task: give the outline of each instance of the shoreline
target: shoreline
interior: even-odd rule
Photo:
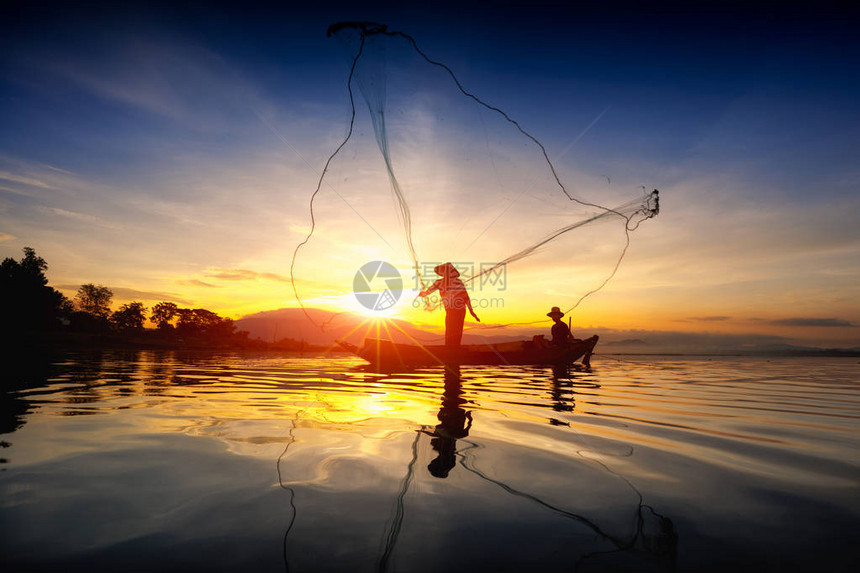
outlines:
[[[115,350],[145,350],[260,353],[321,354],[350,354],[335,346],[314,344],[288,339],[273,343],[255,339],[213,341],[197,337],[186,338],[172,334],[168,336],[153,330],[133,335],[125,335],[117,333],[91,333],[69,332],[33,333],[23,334],[3,346],[0,353],[7,355],[15,353],[27,354],[36,351],[62,351],[77,350],[92,351]],[[599,344],[594,353],[595,357],[633,356],[638,357],[674,357],[707,358],[741,357],[762,358],[831,357],[860,358],[860,349],[848,348],[794,348],[776,349],[708,351],[661,351],[657,349],[647,352],[601,351]]]

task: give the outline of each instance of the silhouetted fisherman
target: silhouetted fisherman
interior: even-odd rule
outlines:
[[[441,277],[426,289],[420,292],[418,296],[424,297],[435,291],[439,290],[446,313],[445,324],[446,328],[445,341],[447,347],[458,348],[461,343],[466,310],[467,308],[476,321],[481,322],[472,307],[470,298],[463,281],[459,279],[459,273],[449,261],[434,268],[435,273]]]
[[[548,314],[547,312],[547,316],[553,319],[554,323],[551,329],[552,340],[551,342],[553,345],[566,346],[574,339],[571,333],[569,326],[560,320],[564,315],[557,306],[554,306]]]
[[[467,402],[462,396],[462,390],[459,367],[455,365],[448,365],[445,371],[445,388],[442,399],[442,406],[438,414],[439,423],[432,432],[424,431],[432,436],[431,446],[439,455],[428,464],[428,469],[433,476],[439,478],[446,478],[451,470],[456,464],[456,448],[457,440],[468,436],[472,423],[472,414],[461,407]]]

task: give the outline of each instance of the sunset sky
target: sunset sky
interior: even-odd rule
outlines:
[[[427,55],[451,67],[465,88],[515,119],[544,145],[563,182],[578,198],[612,208],[655,188],[660,190],[662,213],[637,229],[616,277],[572,312],[578,328],[772,335],[788,343],[860,347],[860,52],[858,12],[823,4],[757,7],[742,3],[653,4],[611,3],[600,9],[555,6],[486,8],[460,3],[406,9],[407,3],[312,3],[308,6],[257,7],[253,2],[167,9],[132,3],[123,8],[12,2],[0,11],[0,257],[20,257],[22,247],[31,246],[49,263],[49,283],[71,297],[82,282],[108,285],[117,302],[168,300],[234,317],[297,305],[288,277],[292,252],[309,230],[308,201],[327,158],[347,134],[350,112],[346,81],[353,52],[325,32],[338,21],[376,21],[413,36]],[[391,159],[412,211],[415,248],[421,262],[495,262],[596,211],[571,204],[556,187],[536,147],[491,112],[481,112],[442,75],[419,62],[402,42],[385,49]],[[358,311],[352,292],[355,271],[368,260],[387,260],[402,272],[407,290],[390,314],[419,323],[440,323],[442,317],[411,308],[415,294],[406,242],[364,101],[356,86],[356,135],[336,160],[317,200],[317,232],[296,260],[297,288],[309,307]],[[625,239],[617,221],[605,221],[570,233],[507,269],[505,287],[473,292],[473,298],[490,301],[478,313],[486,324],[540,319],[553,305],[568,308],[611,273]]]

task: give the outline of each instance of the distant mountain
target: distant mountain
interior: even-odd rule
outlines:
[[[339,313],[310,308],[306,309],[287,308],[261,312],[243,317],[235,321],[237,329],[248,331],[251,339],[258,338],[270,343],[287,337],[318,345],[331,345],[339,338],[358,344],[367,336],[376,335],[375,328],[371,334],[371,321],[358,314],[345,312]],[[391,325],[387,332],[380,332],[380,337],[388,338],[399,342],[409,342],[412,338],[429,343],[436,343],[438,334],[421,330],[404,321],[395,319],[390,321]]]
[[[624,339],[626,340],[610,341],[601,343],[602,346],[611,346],[609,347],[618,346],[647,346],[648,343],[640,339]]]
[[[745,349],[742,353],[747,354],[780,356],[849,356],[849,357],[860,356],[860,348],[827,348],[800,346],[785,344],[771,344],[758,346],[749,349]]]
[[[366,337],[378,337],[388,339],[398,343],[415,344],[444,344],[444,317],[439,312],[440,332],[419,328],[406,321],[398,319],[388,319],[377,334],[374,321],[361,314],[346,312],[337,313],[325,310],[309,308],[305,311],[297,308],[285,308],[277,310],[260,312],[243,317],[235,321],[238,330],[248,331],[251,339],[258,338],[267,342],[272,342],[286,338],[301,340],[317,345],[333,345],[337,339],[342,339],[359,345]],[[466,332],[463,338],[464,343],[479,343],[488,339],[500,342],[523,337],[476,334]]]
[[[299,308],[287,308],[248,315],[235,321],[238,329],[248,331],[251,338],[271,342],[289,338],[315,345],[332,346],[337,338],[361,345],[364,338],[377,336],[401,343],[444,344],[444,317],[441,311],[434,315],[439,325],[438,330],[417,327],[401,319],[389,319],[387,332],[384,328],[378,333],[369,326],[374,323],[364,315],[346,312],[338,313],[317,309],[306,309],[313,321]],[[825,348],[787,344],[784,338],[760,335],[743,335],[631,330],[624,331],[575,326],[574,333],[583,338],[599,333],[601,339],[596,348],[598,354],[752,355],[764,356],[860,356],[860,348]],[[542,327],[493,329],[491,325],[481,324],[482,328],[474,328],[465,332],[463,342],[467,344],[529,339],[535,334],[542,334],[549,338],[549,325]]]

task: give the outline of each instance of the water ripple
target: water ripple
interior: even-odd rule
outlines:
[[[512,548],[519,547],[543,570],[569,570],[573,562],[594,569],[673,570],[678,559],[689,569],[718,570],[725,562],[707,549],[677,553],[678,541],[705,547],[716,537],[761,569],[772,553],[792,544],[811,570],[825,547],[832,570],[849,561],[842,530],[859,517],[860,369],[854,359],[652,358],[596,359],[593,369],[562,372],[532,367],[463,367],[457,372],[434,368],[391,374],[368,372],[356,358],[138,352],[63,356],[27,374],[4,397],[3,511],[39,534],[14,541],[38,556],[37,541],[57,540],[34,567],[77,557],[75,544],[109,550],[122,540],[142,540],[141,523],[160,523],[164,534],[212,529],[211,516],[227,506],[259,540],[267,537],[255,524],[271,522],[273,506],[285,511],[274,543],[291,569],[342,569],[347,560],[409,571],[438,570],[451,560],[431,551],[467,534],[474,544],[461,559],[486,559],[450,570],[487,570],[487,555],[497,555],[500,569],[526,566]],[[94,521],[75,533],[65,530],[57,511],[90,519],[87,507],[105,507],[105,501],[149,517],[138,524],[116,515],[114,530],[100,529]],[[336,535],[342,552],[327,551],[323,543]],[[219,539],[245,535],[226,526]],[[788,506],[793,515],[790,526],[779,521]],[[273,498],[272,486],[287,497]]]

